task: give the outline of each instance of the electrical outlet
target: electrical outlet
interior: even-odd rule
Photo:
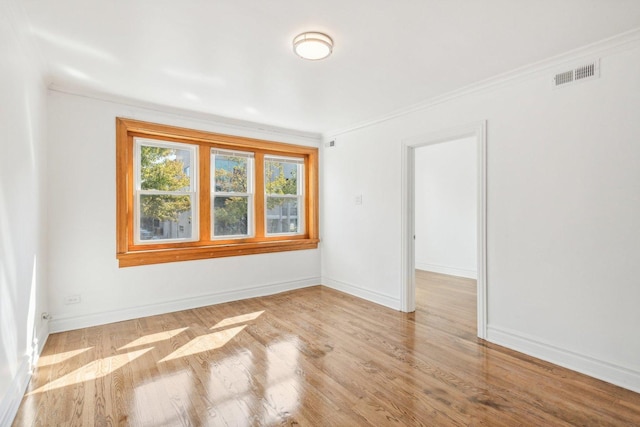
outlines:
[[[354,197],[355,204],[358,205],[362,205],[363,201],[362,200],[362,194],[359,194]]]
[[[64,301],[65,305],[76,304],[81,302],[81,296],[79,295],[69,295],[64,298]]]

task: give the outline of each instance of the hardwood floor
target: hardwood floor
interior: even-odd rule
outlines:
[[[382,425],[478,425],[497,426],[640,425],[640,395],[572,371],[475,339],[475,281],[417,271],[417,311],[408,315],[320,286],[275,295],[50,335],[13,426],[104,426],[111,425],[156,426],[333,425],[337,426]]]

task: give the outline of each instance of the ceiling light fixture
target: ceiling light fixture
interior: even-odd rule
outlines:
[[[332,53],[333,45],[333,40],[326,34],[318,32],[305,32],[300,34],[293,39],[293,49],[296,54],[297,55],[304,59],[313,60],[320,60],[326,58]]]

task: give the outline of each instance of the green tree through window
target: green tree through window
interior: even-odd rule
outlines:
[[[214,236],[236,236],[249,234],[250,188],[249,183],[250,171],[248,171],[249,157],[228,155],[218,153],[214,153],[215,164],[214,169],[214,189],[216,194],[213,203],[213,211],[214,225],[213,230]]]
[[[174,223],[178,222],[180,215],[191,211],[191,197],[187,195],[173,194],[166,194],[174,192],[188,192],[190,187],[190,179],[185,161],[189,156],[188,151],[162,147],[141,145],[140,150],[140,189],[161,192],[165,194],[151,194],[147,193],[140,196],[141,228],[141,239],[148,239],[161,234],[161,224],[167,221]],[[176,227],[176,238],[179,231]]]
[[[271,196],[274,195],[297,195],[298,190],[297,177],[297,167],[289,168],[290,170],[288,176],[285,175],[285,162],[270,159],[265,161],[266,193]],[[285,199],[269,197],[267,201],[267,208],[271,209],[284,203]]]
[[[299,214],[302,203],[300,186],[298,180],[299,169],[303,165],[295,160],[272,158],[267,158],[264,166],[265,174],[266,208],[266,219],[267,233],[271,234],[292,233],[296,233],[300,230]]]

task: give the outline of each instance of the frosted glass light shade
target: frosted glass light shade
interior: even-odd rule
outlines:
[[[295,53],[302,58],[310,60],[319,60],[327,57],[332,53],[333,41],[327,34],[316,32],[305,32],[295,37],[293,41],[293,48]]]

